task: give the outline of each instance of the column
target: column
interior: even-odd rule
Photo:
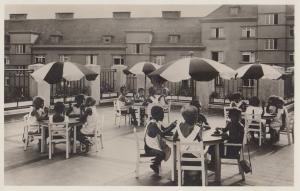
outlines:
[[[97,78],[93,81],[89,81],[85,80],[87,81],[87,85],[89,90],[89,95],[95,99],[97,104],[98,103],[100,102],[100,73],[101,69],[100,65],[86,65],[86,67],[95,72],[99,74],[98,75]]]

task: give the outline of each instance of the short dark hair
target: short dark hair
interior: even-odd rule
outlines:
[[[43,103],[44,105],[44,99],[38,96],[37,96],[33,98],[33,106],[36,108],[38,108],[42,106]]]
[[[121,88],[120,86],[120,92],[122,93],[126,90],[126,86],[122,86]]]
[[[187,106],[183,106],[182,110],[181,108],[181,113],[186,123],[191,124],[189,125],[193,125],[197,123],[198,119],[198,110],[195,106],[189,105],[185,105]]]
[[[65,110],[65,106],[63,102],[56,102],[54,105],[54,111],[57,113],[63,113]]]
[[[138,92],[144,91],[144,88],[140,88],[139,87]]]
[[[89,106],[94,106],[96,104],[96,100],[92,97],[90,96],[88,97],[87,97],[86,101],[86,105]]]
[[[164,112],[162,107],[158,105],[154,105],[151,109],[151,117],[156,120],[158,121],[162,121],[164,117]]]
[[[257,107],[260,105],[260,101],[258,97],[256,96],[252,97],[251,97],[249,101],[249,105]]]
[[[241,115],[241,110],[235,107],[231,108],[230,107],[228,117],[231,118],[234,116],[236,116],[240,117]]]
[[[150,95],[154,95],[155,94],[155,90],[154,87],[150,87],[148,90]]]
[[[77,95],[75,97],[75,101],[76,103],[81,102],[82,103],[85,99],[84,95],[82,94]]]

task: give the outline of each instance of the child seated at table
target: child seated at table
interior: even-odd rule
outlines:
[[[236,107],[242,110],[243,111],[245,111],[247,106],[247,104],[242,100],[243,98],[242,99],[242,94],[239,92],[237,92],[233,94],[230,100],[231,101],[230,103],[230,107]]]
[[[92,144],[92,142],[88,140],[88,135],[92,135],[94,134],[96,129],[97,129],[98,113],[95,104],[96,104],[96,100],[95,99],[91,97],[87,97],[86,101],[85,102],[85,109],[80,119],[83,123],[84,125],[80,129],[78,133],[78,139],[81,143],[85,145],[86,149],[86,152],[88,152],[89,148]]]
[[[193,98],[191,102],[190,103],[191,106],[195,106],[197,109],[198,118],[197,123],[198,121],[199,125],[202,125],[203,127],[210,128],[208,122],[207,123],[207,119],[201,112],[201,107],[202,109],[200,102],[194,98]]]
[[[125,86],[123,86],[120,88],[120,92],[121,94],[118,98],[118,100],[117,100],[121,108],[122,107],[127,106],[130,114],[132,118],[131,124],[132,123],[135,127],[138,124],[135,112],[135,110],[130,106],[134,103],[126,97],[127,93],[127,90]]]
[[[138,91],[138,92],[139,93],[135,94],[134,101],[137,103],[142,103],[144,106],[146,101],[145,94],[145,90],[143,88],[139,88]],[[143,127],[144,123],[145,113],[145,109],[144,107],[140,107],[140,114],[141,124]]]
[[[169,94],[169,89],[168,88],[164,88],[163,87],[162,92],[158,99],[159,104],[164,107],[164,106],[168,105],[168,100],[166,98]]]
[[[28,115],[28,123],[29,127],[28,132],[29,135],[39,134],[40,133],[39,128],[39,122],[43,120],[47,120],[48,118],[48,108],[46,107],[44,107],[44,102],[43,98],[37,96],[33,98],[33,104],[31,110]],[[32,141],[33,141],[33,136],[29,136],[29,140]],[[23,133],[23,142],[25,142],[25,138]]]
[[[52,122],[56,123],[57,122],[64,122],[66,118],[65,113],[64,115],[65,111],[65,106],[63,102],[56,102],[54,105],[54,113],[52,117]]]
[[[149,95],[147,99],[147,102],[150,104],[158,104],[158,102],[159,104],[158,99],[155,94],[156,94],[156,91],[154,87],[151,87],[148,89]]]
[[[162,160],[168,160],[168,159],[170,155],[170,149],[167,145],[165,141],[164,142],[163,137],[170,133],[176,126],[176,121],[175,121],[168,126],[170,127],[165,128],[162,126],[162,122],[164,118],[164,114],[163,109],[161,106],[156,105],[152,107],[151,112],[151,117],[150,121],[147,125],[145,131],[145,136],[144,138],[145,146],[144,146],[146,154],[155,156],[155,158],[153,162],[150,166],[150,167],[154,172],[158,174],[159,172],[159,168],[161,164]]]
[[[70,106],[67,112],[67,115],[71,117],[80,117],[80,114],[81,116],[83,109],[84,111],[84,104],[85,98],[83,94],[80,94],[75,96],[75,104],[71,105],[70,103]]]
[[[244,127],[242,123],[240,122],[241,120],[241,110],[237,108],[231,108],[229,111],[229,115],[230,121],[222,131],[222,137],[223,143],[220,144],[220,149],[219,149],[221,158],[222,157],[229,158],[237,158],[239,157],[239,153],[241,149],[240,147],[231,146],[227,146],[227,150],[225,154],[224,152],[225,148],[224,146],[224,142],[231,143],[236,143],[241,144],[243,143],[244,133]],[[210,167],[208,168],[214,168],[215,164],[215,150],[214,146],[210,146],[208,152],[211,156],[211,161],[208,166]]]

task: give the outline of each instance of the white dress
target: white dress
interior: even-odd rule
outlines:
[[[92,115],[88,115],[87,118],[86,125],[85,123],[81,129],[81,133],[86,134],[94,134],[96,129],[97,129],[98,121],[98,116],[99,118],[98,113],[96,107],[97,106],[91,106],[93,107],[88,107],[92,109]]]
[[[176,129],[178,133],[179,139],[181,143],[191,143],[196,142],[196,143],[200,142],[195,138],[198,136],[199,132],[201,133],[201,127],[197,125],[195,125],[193,130],[186,138],[182,133],[180,128],[180,124],[178,125],[177,125]],[[180,149],[188,151],[189,150],[199,150],[199,152],[195,152],[191,153],[196,157],[200,157],[201,156],[201,152],[197,146],[194,147],[190,146],[182,146],[182,148]],[[202,138],[202,135],[201,136]]]
[[[28,130],[31,131],[38,131],[39,129],[39,124],[35,115],[33,116],[31,115],[33,111],[33,107],[32,110],[29,112],[28,117],[28,121],[27,121],[29,128]],[[40,114],[38,115],[42,115],[44,112],[42,108],[41,108],[37,110],[36,111]]]
[[[161,123],[156,121],[156,120],[151,119],[146,126],[144,134],[145,140],[145,144],[149,147],[153,149],[155,149],[161,151],[162,151],[161,147],[160,146],[159,140],[157,136],[153,137],[151,137],[147,134],[148,126],[151,123],[156,123],[157,127],[161,130]]]

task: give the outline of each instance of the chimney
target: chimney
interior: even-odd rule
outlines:
[[[113,18],[130,18],[131,12],[113,12]]]
[[[27,14],[10,14],[10,20],[26,20],[27,18]]]
[[[58,19],[73,19],[74,17],[74,13],[72,12],[63,12],[59,13],[55,13],[55,18]]]
[[[164,18],[171,19],[175,19],[180,18],[181,14],[181,11],[162,11],[162,17]]]

